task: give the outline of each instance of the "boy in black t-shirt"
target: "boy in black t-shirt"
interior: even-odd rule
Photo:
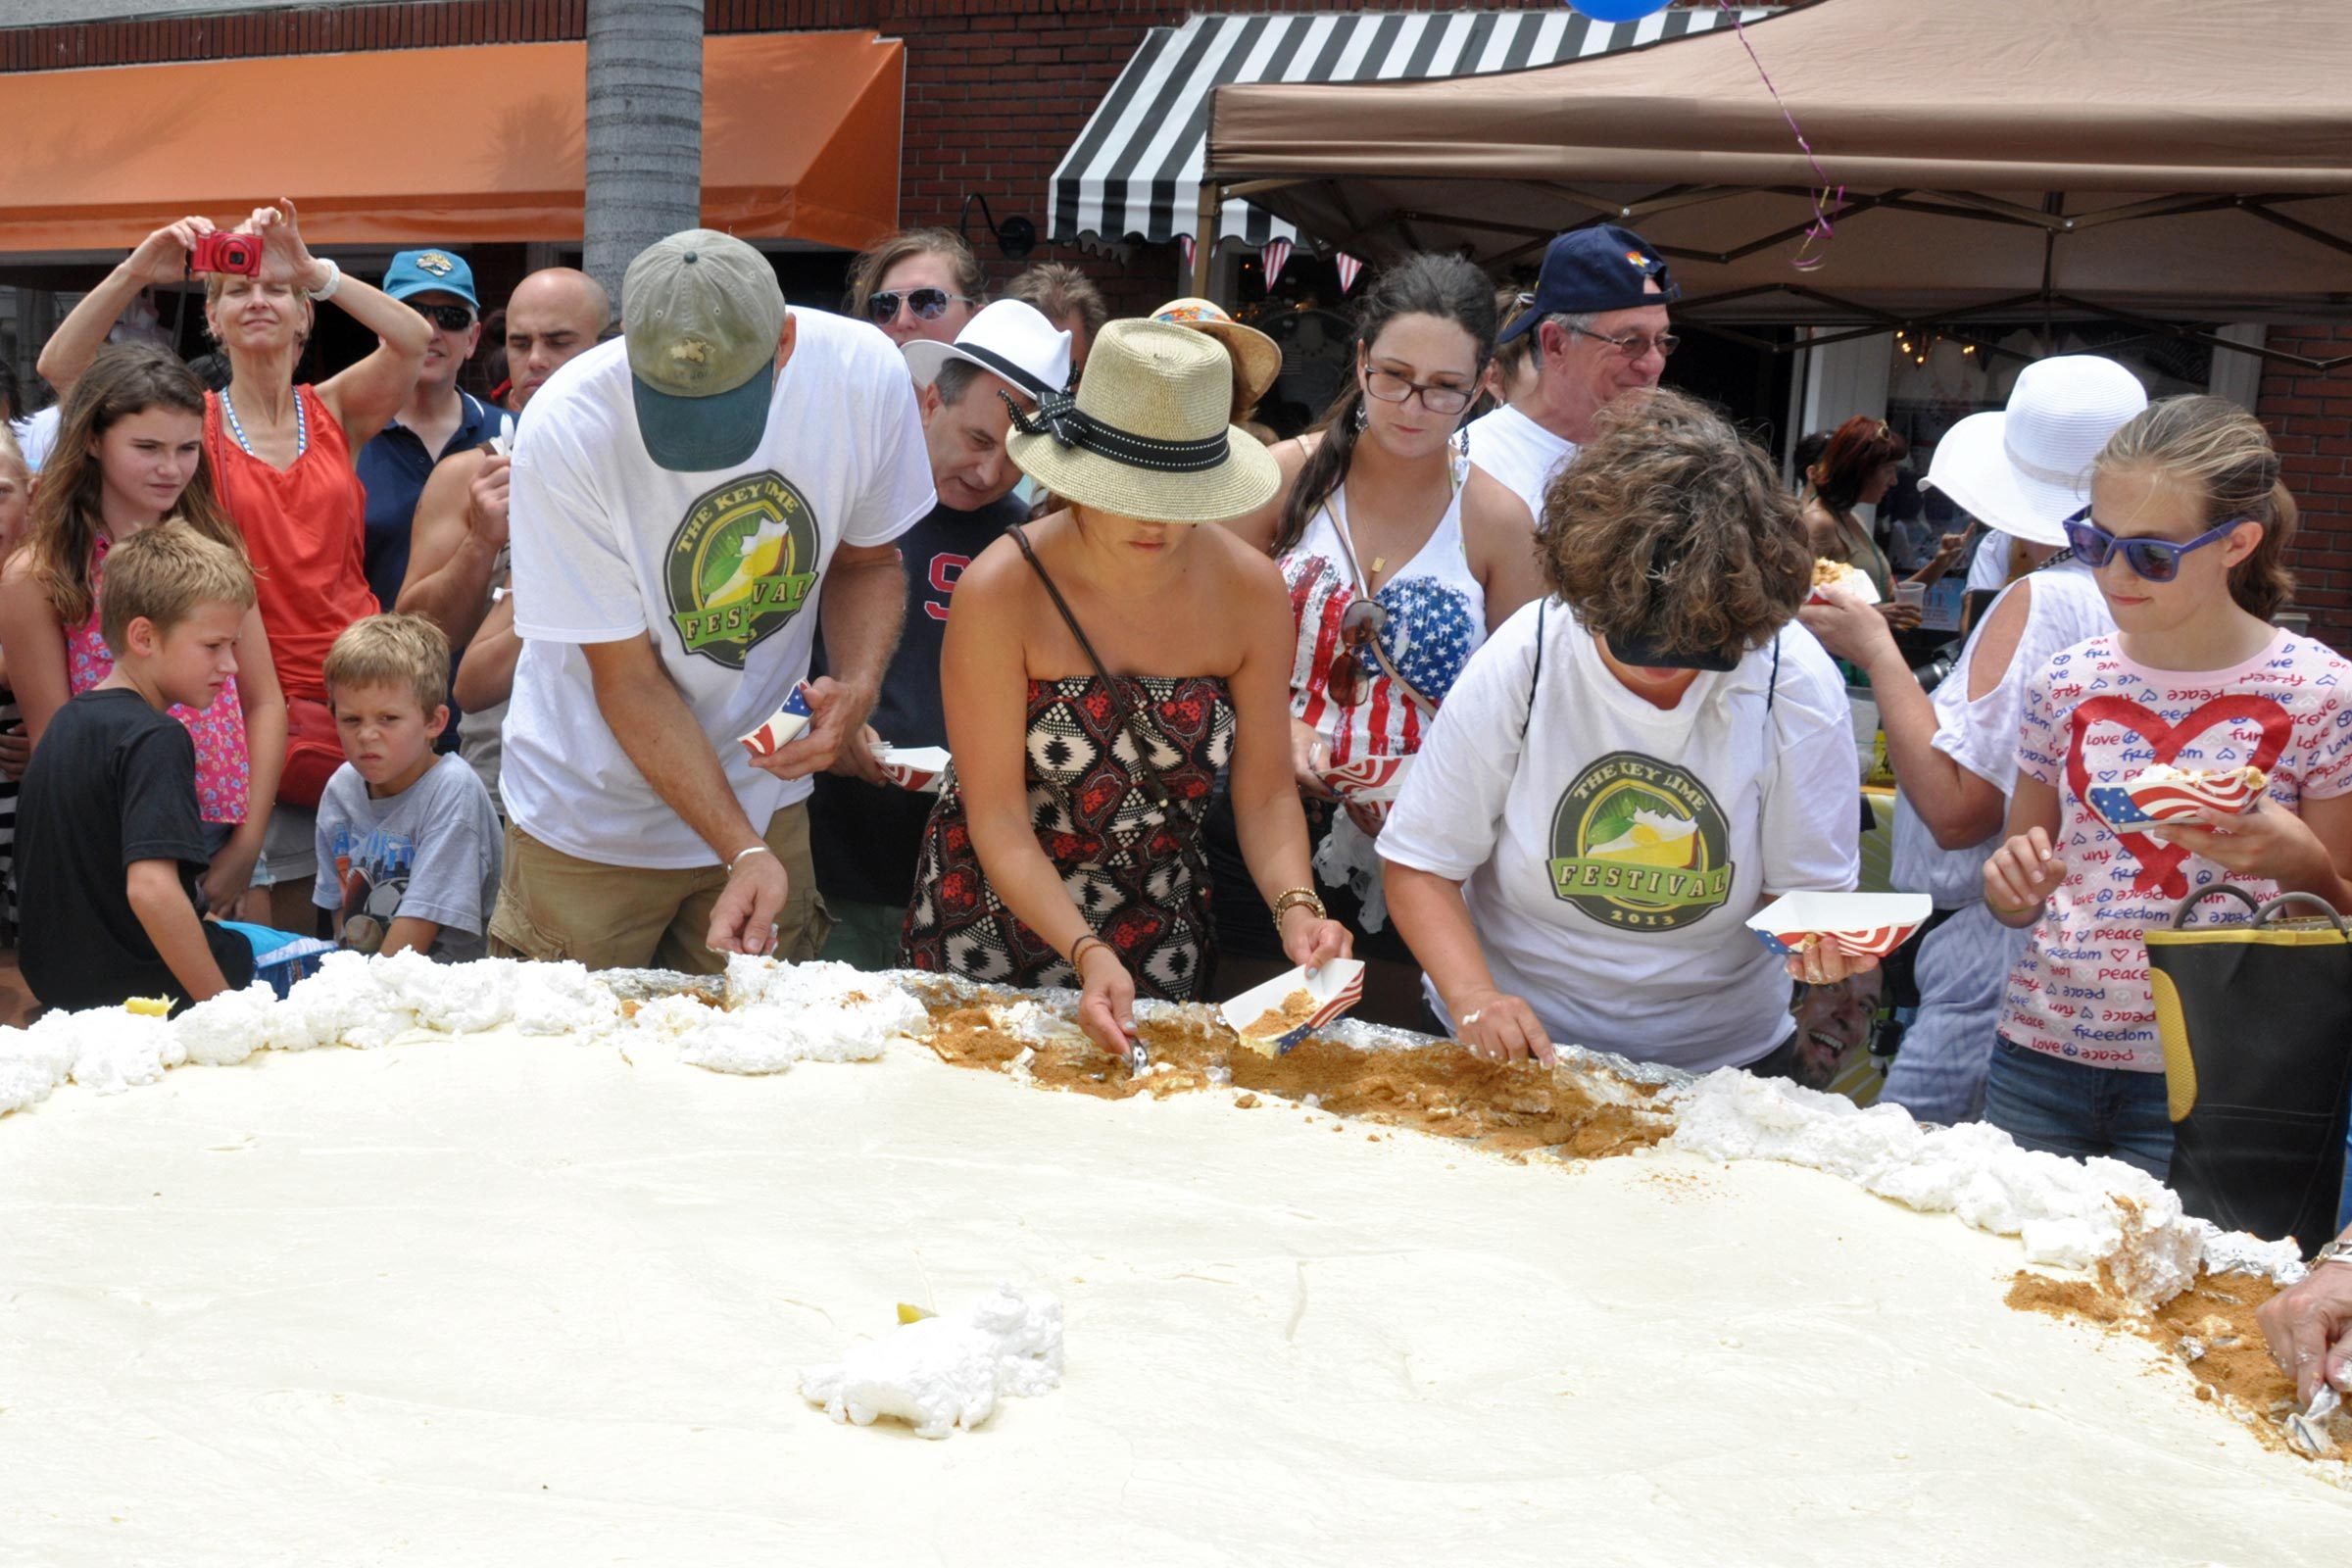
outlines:
[[[48,726],[22,780],[18,827],[23,974],[42,1004],[69,1008],[117,1004],[133,996],[168,996],[187,1003],[249,984],[254,972],[252,946],[239,934],[199,918],[198,876],[208,863],[196,794],[194,746],[186,728],[166,712],[175,703],[203,711],[235,672],[234,643],[256,593],[249,565],[233,552],[174,520],[141,530],[110,553],[99,606],[101,633],[116,662],[109,678],[67,704]]]

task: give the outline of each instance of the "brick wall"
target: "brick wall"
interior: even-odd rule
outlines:
[[[2340,649],[2352,648],[2352,365],[2326,373],[2272,364],[2265,368],[2257,409],[2282,456],[2284,481],[2300,505],[2300,526],[2289,560],[2298,579],[2296,607],[2311,613],[2313,633]],[[2352,326],[2273,328],[2267,346],[2312,359],[2352,358]]]

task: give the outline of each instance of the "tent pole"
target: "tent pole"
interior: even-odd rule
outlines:
[[[1221,186],[1216,182],[1204,179],[1201,185],[1193,263],[1192,292],[1196,298],[1209,299],[1213,253],[1218,237],[1218,228],[1223,199]]]

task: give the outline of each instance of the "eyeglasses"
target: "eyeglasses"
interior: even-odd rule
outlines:
[[[1582,327],[1570,327],[1571,332],[1610,345],[1629,361],[1638,361],[1645,357],[1654,349],[1661,359],[1672,357],[1681,342],[1680,336],[1669,331],[1653,337],[1640,334],[1630,334],[1620,337],[1603,334]]]
[[[1417,393],[1425,410],[1435,415],[1455,415],[1467,408],[1476,395],[1474,389],[1439,384],[1419,384],[1389,370],[1365,367],[1365,391],[1372,397],[1387,403],[1400,405],[1409,402]]]
[[[414,309],[442,330],[453,332],[463,331],[474,323],[473,312],[464,304],[439,304],[412,305]]]
[[[881,291],[870,295],[865,306],[870,319],[877,323],[886,323],[897,317],[902,300],[919,319],[934,320],[942,316],[951,302],[974,303],[969,297],[954,294],[938,287],[922,287],[907,291]]]
[[[2074,556],[2092,568],[2103,566],[2119,552],[2133,574],[2150,582],[2170,582],[2177,577],[2182,556],[2228,537],[2237,527],[2256,518],[2230,519],[2184,543],[2138,537],[2118,538],[2091,521],[2088,506],[2066,519],[2063,527]]]
[[[1374,599],[1358,598],[1346,609],[1340,621],[1340,645],[1332,659],[1327,677],[1327,689],[1334,703],[1343,708],[1353,708],[1362,702],[1370,679],[1361,652],[1386,630],[1390,617],[1386,607]]]

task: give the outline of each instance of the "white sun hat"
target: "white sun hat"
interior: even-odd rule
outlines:
[[[902,349],[917,387],[930,387],[947,362],[960,359],[1002,378],[1032,401],[1067,389],[1071,373],[1071,333],[1056,328],[1045,315],[1025,302],[1006,299],[986,306],[967,322],[952,344],[918,339]]]
[[[2063,521],[2088,504],[2091,464],[2113,433],[2147,408],[2147,393],[2137,377],[2117,362],[2098,356],[2046,357],[2021,371],[2004,410],[1972,415],[1955,424],[1936,446],[1922,487],[1940,490],[1965,512],[2000,531],[2034,544],[2064,547]]]

